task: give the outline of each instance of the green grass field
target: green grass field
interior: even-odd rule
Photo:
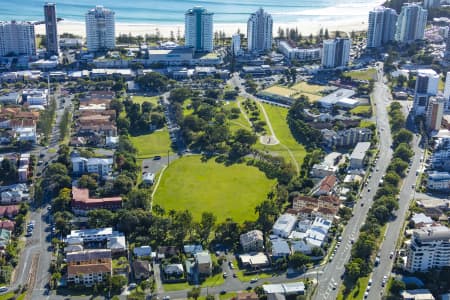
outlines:
[[[367,277],[363,277],[359,279],[358,280],[355,286],[351,292],[345,297],[343,293],[343,288],[341,288],[338,294],[337,300],[362,300],[364,296],[365,290],[367,286],[369,279],[368,275]]]
[[[358,106],[350,110],[350,114],[351,113],[355,115],[370,115],[372,110],[372,107],[369,105],[360,105],[362,106]]]
[[[376,73],[376,69],[373,68],[369,68],[369,69],[362,71],[352,71],[344,72],[344,74],[342,75],[349,76],[355,80],[369,80],[374,79],[374,77]]]
[[[165,128],[162,130],[156,131],[152,133],[143,135],[135,136],[130,136],[131,141],[137,150],[138,154],[137,156],[139,159],[148,158],[157,155],[163,155],[167,154],[167,150],[171,150],[171,143],[168,130]]]
[[[266,93],[284,97],[288,97],[294,99],[299,99],[302,95],[308,97],[310,102],[314,102],[321,98],[321,93],[325,88],[319,85],[312,85],[305,82],[300,82],[290,87],[281,86],[277,85],[272,86],[264,90],[263,93]]]
[[[239,113],[239,118],[235,119],[231,119],[229,120],[230,126],[231,131],[234,132],[238,130],[239,129],[246,129],[250,131],[252,131],[252,129],[250,125],[242,113]],[[229,111],[233,108],[238,108],[237,101],[229,101],[225,103],[224,108]]]
[[[268,104],[262,104],[266,111],[271,123],[276,136],[280,142],[280,143],[289,148],[298,164],[301,165],[306,154],[306,151],[303,145],[299,144],[294,138],[291,133],[290,129],[287,123],[286,118],[288,111],[286,108]],[[266,150],[272,152],[274,152],[283,157],[288,161],[292,159],[285,147],[281,145],[264,146],[258,143],[257,148]]]
[[[164,173],[157,191],[154,197],[154,204],[158,204],[167,210],[173,209],[177,210],[188,209],[197,221],[203,212],[213,212],[217,217],[219,223],[229,217],[238,222],[242,222],[246,220],[255,220],[256,216],[254,210],[257,205],[265,199],[267,194],[275,183],[275,180],[267,179],[265,175],[256,168],[242,164],[236,164],[229,166],[217,163],[212,159],[205,163],[200,161],[200,156],[186,156],[171,163]]]
[[[159,96],[145,97],[147,96],[133,96],[132,100],[133,100],[134,103],[137,103],[142,104],[144,102],[149,102],[156,106],[157,105],[159,104]]]

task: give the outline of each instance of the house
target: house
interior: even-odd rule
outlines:
[[[299,252],[308,255],[312,253],[312,250],[310,246],[303,240],[296,240],[291,242],[291,252],[293,253],[297,253]]]
[[[15,227],[15,223],[14,221],[6,220],[0,220],[0,229],[5,229],[11,231],[13,231]]]
[[[417,228],[433,224],[434,223],[433,219],[423,213],[414,213],[412,217],[411,216],[411,221],[414,225],[415,228]]]
[[[164,266],[163,270],[166,275],[173,276],[179,276],[183,275],[184,271],[183,266],[182,264],[169,264],[165,266]]]
[[[201,275],[210,275],[212,272],[212,262],[211,257],[208,251],[202,251],[204,252],[199,252],[194,255],[197,267],[198,273]]]
[[[272,256],[273,258],[277,258],[288,257],[291,253],[291,251],[289,245],[285,240],[279,239],[278,238],[271,241],[272,247]]]
[[[106,209],[111,211],[115,211],[122,208],[122,198],[118,196],[117,197],[95,198],[89,198],[89,190],[85,188],[79,188],[75,186],[72,186],[72,202],[71,202],[73,214],[85,216],[90,210],[99,209]]]
[[[277,220],[273,226],[272,230],[273,234],[277,235],[284,238],[287,238],[295,226],[297,222],[297,218],[295,215],[289,214],[282,214]]]
[[[405,290],[400,293],[401,299],[406,300],[435,300],[434,296],[431,293],[428,289],[416,289],[414,290]]]
[[[240,242],[244,252],[255,252],[262,251],[264,247],[264,242],[263,233],[259,230],[253,230],[246,233],[240,235]]]
[[[359,142],[355,147],[353,151],[350,156],[350,160],[349,167],[351,169],[363,169],[367,153],[370,148],[370,142]]]
[[[243,267],[248,267],[253,269],[257,269],[265,267],[269,265],[269,260],[267,256],[267,255],[262,252],[261,252],[256,253],[244,254],[239,255],[239,259]]]
[[[127,250],[127,248],[125,236],[121,235],[119,236],[114,236],[107,239],[107,249],[110,249],[112,254],[114,255],[121,254],[125,254],[125,253]]]
[[[20,209],[19,205],[9,205],[5,206],[0,206],[0,218],[2,218],[6,217],[10,219],[11,219],[18,215]]]
[[[20,191],[14,190],[10,190],[1,193],[1,204],[7,204],[18,203],[22,202],[22,201],[24,197],[23,193]]]
[[[171,258],[169,257],[177,256],[179,255],[179,251],[177,247],[175,246],[159,246],[157,250],[157,258],[160,259]]]
[[[2,94],[0,97],[0,104],[17,104],[20,102],[21,96],[19,93],[15,92],[10,92],[12,93]]]
[[[150,277],[151,273],[151,266],[149,262],[144,260],[135,260],[132,264],[133,271],[134,275],[135,278],[139,280],[144,280]]]
[[[196,253],[203,252],[203,249],[202,245],[198,244],[194,244],[196,245],[184,245],[183,248],[184,252],[188,255],[195,255]]]
[[[111,227],[104,228],[87,229],[75,230],[71,230],[71,233],[65,239],[66,243],[72,242],[76,242],[80,244],[82,243],[97,242],[104,242],[112,237],[119,236],[123,236],[123,233],[117,231],[113,231]]]
[[[152,248],[149,246],[143,246],[139,247],[135,247],[133,250],[134,255],[139,258],[146,257],[151,257],[152,253]]]
[[[0,242],[5,242],[6,244],[9,243],[9,242],[11,238],[11,232],[12,234],[11,230],[6,229],[2,228],[0,228]]]
[[[337,179],[336,176],[332,175],[328,175],[330,176],[326,176],[320,183],[319,186],[315,188],[314,194],[315,196],[328,195],[332,194],[334,191],[334,187],[336,183]]]
[[[144,184],[149,185],[153,185],[155,180],[155,175],[154,173],[146,172],[145,172],[142,177],[142,180]]]

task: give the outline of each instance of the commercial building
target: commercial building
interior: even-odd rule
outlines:
[[[337,38],[333,40],[326,40],[323,42],[322,65],[322,67],[327,68],[339,68],[344,67],[348,64],[350,56],[351,39],[347,38]]]
[[[443,116],[445,101],[444,97],[440,96],[436,96],[434,97],[430,97],[427,107],[426,116],[426,125],[428,130],[432,131],[439,130],[441,127],[442,120]]]
[[[25,55],[32,56],[36,55],[36,50],[35,31],[34,24],[30,22],[22,22],[13,21],[9,22],[0,22],[0,56],[4,56],[9,54],[20,55]]]
[[[415,115],[420,115],[425,114],[428,105],[428,101],[430,96],[435,96],[438,92],[438,87],[440,78],[438,74],[434,70],[430,69],[420,69],[417,73],[415,89],[415,95],[414,99],[413,108]]]
[[[234,56],[238,56],[241,52],[241,37],[239,33],[237,33],[232,35],[232,44],[231,46],[232,52]]]
[[[362,169],[364,168],[364,164],[367,152],[369,150],[370,146],[370,142],[359,142],[354,149],[350,156],[350,161],[349,168],[352,169]]]
[[[46,33],[46,45],[47,55],[50,56],[54,55],[59,56],[59,42],[57,30],[56,3],[46,3],[44,6],[45,25]]]
[[[262,286],[265,293],[271,295],[271,294],[288,295],[303,295],[305,292],[305,286],[303,282],[290,282],[292,283],[271,284],[266,284]]]
[[[251,52],[263,52],[268,51],[272,49],[273,35],[272,37],[273,23],[272,16],[260,8],[259,10],[251,14],[248,20],[247,25],[247,34],[248,50]]]
[[[87,48],[89,52],[93,52],[110,50],[115,48],[115,14],[112,10],[105,8],[102,6],[97,6],[93,9],[89,10],[85,17],[86,27],[86,32]]]
[[[414,229],[412,239],[409,244],[407,250],[407,255],[406,270],[410,272],[425,272],[431,269],[446,267],[450,267],[450,228],[443,226],[436,226],[432,227],[426,227],[419,229]]]
[[[367,48],[376,48],[384,45],[391,41],[393,41],[395,33],[397,19],[398,17],[395,10],[381,6],[375,8],[369,12],[368,28],[367,39]]]
[[[194,7],[193,9],[189,9],[185,14],[185,45],[189,47],[193,47],[196,52],[209,52],[213,51],[214,46],[213,41],[213,13],[209,12],[204,8],[200,7]]]
[[[439,191],[450,191],[450,173],[448,172],[440,172],[434,171],[436,172],[430,172],[428,176],[427,184],[427,188],[430,190]]]
[[[335,105],[339,105],[338,103],[343,100],[345,99],[349,99],[351,97],[355,95],[355,91],[351,89],[347,89],[341,88],[323,97],[317,101],[320,105],[320,106],[325,108],[330,109]]]
[[[240,242],[244,252],[249,252],[262,251],[264,247],[264,242],[263,233],[259,230],[253,230],[246,233],[240,235]]]
[[[22,98],[23,102],[27,102],[29,106],[30,105],[36,105],[47,106],[48,102],[49,93],[48,89],[26,89],[22,91]]]
[[[321,48],[298,48],[290,45],[288,41],[280,41],[278,49],[287,59],[292,60],[294,59],[300,61],[313,61],[320,60],[321,58],[321,52],[322,54]]]
[[[397,21],[397,26],[395,36],[395,40],[402,43],[410,43],[424,38],[424,34],[427,20],[427,16],[428,12],[418,3],[405,3],[402,7],[400,14]]]

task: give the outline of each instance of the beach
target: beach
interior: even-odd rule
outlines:
[[[367,30],[367,17],[363,18],[354,17],[338,22],[333,22],[325,21],[318,23],[312,23],[309,21],[303,21],[287,23],[274,23],[273,30],[273,35],[278,36],[278,28],[297,28],[302,35],[317,34],[321,28],[327,28],[330,32],[338,30],[346,32]],[[153,35],[159,30],[161,36],[167,38],[171,36],[171,30],[176,38],[178,30],[183,37],[184,31],[184,24],[175,24],[171,25],[161,24],[136,24],[116,23],[116,36],[123,34],[130,34],[134,36],[140,35],[145,36],[146,34]],[[64,21],[58,22],[58,30],[59,34],[66,33],[71,33],[80,36],[85,37],[85,26],[84,22]],[[244,23],[235,23],[231,24],[223,23],[216,23],[214,26],[214,31],[220,31],[224,32],[228,38],[233,34],[239,31],[246,35],[247,25]],[[45,25],[35,25],[36,34],[45,34]]]

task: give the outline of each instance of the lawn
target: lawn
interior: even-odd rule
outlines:
[[[286,118],[289,109],[273,105],[267,104],[262,104],[266,111],[271,123],[276,136],[280,142],[282,144],[288,148],[292,152],[295,159],[300,166],[303,162],[303,160],[306,154],[306,151],[303,145],[299,144],[294,138],[287,123]],[[257,147],[257,148],[266,150],[272,152],[278,153],[278,155],[283,156],[287,161],[291,161],[291,157],[285,147],[281,145],[268,146],[264,146],[260,144]]]
[[[362,120],[361,119],[360,124],[359,126],[363,128],[367,128],[377,125],[372,121],[366,120]]]
[[[200,287],[211,287],[218,286],[223,284],[225,279],[223,277],[222,272],[207,278],[200,285]],[[191,286],[188,282],[185,282],[181,283],[167,283],[163,284],[163,287],[165,292],[176,291],[185,290],[189,290],[196,286],[192,285]]]
[[[261,272],[257,274],[245,275],[244,274],[244,270],[239,269],[235,269],[234,272],[239,280],[243,282],[249,282],[253,279],[256,278],[259,280],[272,277],[275,275],[273,273]],[[234,266],[238,266],[238,263],[236,259],[233,259],[233,262]]]
[[[376,73],[376,69],[374,68],[370,68],[363,71],[349,71],[344,73],[344,74],[342,75],[351,77],[354,80],[369,80],[374,79],[374,77]]]
[[[239,118],[235,119],[231,119],[229,120],[230,126],[231,131],[234,132],[238,130],[239,129],[246,129],[250,131],[252,131],[252,129],[250,125],[242,113],[239,113]],[[224,107],[225,109],[231,111],[232,108],[238,108],[237,103],[237,101],[226,101]]]
[[[149,102],[156,106],[159,105],[159,96],[154,96],[150,97],[144,96],[132,96],[133,103],[137,103],[141,104],[144,102]]]
[[[137,150],[138,154],[137,156],[139,159],[148,158],[152,157],[156,155],[166,155],[169,150],[171,150],[171,143],[168,130],[165,128],[148,134],[136,136],[130,136],[130,140]]]
[[[317,95],[321,95],[321,93],[325,88],[325,87],[318,85],[309,84],[306,82],[299,82],[291,87],[291,89],[304,93]]]
[[[298,92],[296,91],[286,87],[275,85],[264,90],[264,92],[272,94],[277,95],[284,97],[292,97]]]
[[[15,295],[15,293],[13,292],[8,292],[8,293],[1,295],[0,296],[0,300],[6,300],[13,299]]]
[[[350,110],[350,114],[351,113],[355,115],[370,116],[372,111],[372,107],[369,105],[360,105],[362,106],[358,106]]]
[[[282,86],[276,85],[272,86],[262,91],[262,93],[271,94],[276,96],[280,96],[295,99],[299,99],[301,95],[309,97],[310,102],[314,102],[321,98],[322,98],[321,93],[325,88],[325,87],[318,85],[312,85],[305,82],[301,82],[289,87]]]
[[[200,156],[187,156],[174,161],[165,171],[154,197],[154,204],[159,204],[168,211],[172,209],[179,210],[188,209],[193,215],[195,220],[199,220],[202,212],[213,212],[217,217],[219,223],[230,217],[235,221],[240,222],[247,220],[255,220],[256,216],[254,210],[257,205],[264,200],[276,181],[270,180],[256,168],[242,164],[236,164],[229,166],[217,163],[212,159],[206,162],[202,162]]]

